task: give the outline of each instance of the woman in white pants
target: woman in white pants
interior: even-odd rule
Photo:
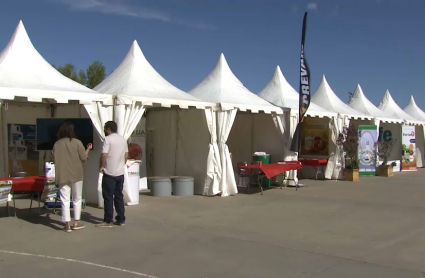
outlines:
[[[74,124],[67,122],[60,127],[58,134],[58,139],[53,148],[53,153],[55,164],[55,179],[56,183],[59,187],[61,203],[62,203],[62,221],[65,223],[64,232],[72,232],[70,223],[71,219],[70,214],[70,207],[71,191],[74,211],[74,224],[72,228],[74,230],[79,230],[84,228],[84,225],[80,222],[81,212],[83,177],[83,168],[82,163],[88,159],[88,153],[92,148],[92,144],[89,144],[85,150],[81,141],[76,138],[74,131]]]

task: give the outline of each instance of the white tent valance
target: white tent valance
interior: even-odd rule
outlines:
[[[359,83],[358,84],[348,104],[350,107],[364,114],[372,116],[377,119],[383,122],[394,123],[403,123],[403,120],[396,118],[392,118],[392,116],[383,111],[378,108],[371,102],[367,99]]]
[[[311,98],[311,101],[316,104],[331,112],[338,113],[342,117],[347,117],[355,119],[372,119],[372,117],[364,114],[352,108],[339,99],[333,91],[329,85],[324,74],[322,80],[317,89]]]
[[[406,125],[407,124],[419,125],[424,124],[411,116],[401,109],[396,103],[392,97],[389,91],[390,90],[387,90],[378,106],[379,109],[391,115],[392,117],[400,119],[405,121]]]
[[[42,102],[44,99],[49,101],[53,100],[58,103],[67,103],[73,100],[78,101],[82,104],[90,104],[94,101],[99,101],[106,105],[112,105],[112,98],[98,93],[62,75],[40,55],[31,42],[29,37],[21,20],[20,21],[10,41],[0,55],[0,99],[14,100],[20,97],[32,102]]]
[[[299,104],[299,95],[297,91],[289,84],[283,75],[281,70],[279,66],[277,66],[273,75],[271,79],[264,88],[258,95],[262,98],[277,106],[291,109],[292,114],[298,114]],[[323,108],[318,105],[311,103],[306,113],[306,115],[313,117],[334,117],[338,114],[330,112]]]
[[[270,103],[248,90],[236,76],[232,72],[223,54],[222,53],[216,65],[209,75],[198,85],[188,93],[200,100],[213,103],[219,103],[224,110],[231,110],[235,107],[241,111],[251,111],[253,114],[262,111],[269,114],[273,113],[282,114],[285,109],[280,108]]]

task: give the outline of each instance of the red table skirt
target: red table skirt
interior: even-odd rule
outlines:
[[[0,178],[0,181],[7,181],[11,180],[12,182],[11,193],[16,192],[41,192],[44,190],[46,178],[41,176],[30,176],[28,177],[16,178],[12,177],[4,178]]]
[[[299,159],[303,166],[309,166],[318,167],[322,166],[327,165],[328,159]]]
[[[296,161],[288,161],[284,163],[286,164],[262,164],[261,166],[258,164],[243,166],[239,166],[239,168],[248,169],[261,169],[261,170],[265,175],[268,179],[269,179],[278,175],[284,172],[301,169],[302,168],[302,164],[300,162]]]

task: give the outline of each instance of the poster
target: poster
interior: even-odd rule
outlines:
[[[378,133],[377,130],[377,126],[371,125],[358,125],[358,143],[359,141],[358,149],[359,171],[360,176],[376,176],[376,146]]]
[[[392,142],[392,150],[388,158],[388,165],[394,162],[398,165],[392,168],[394,172],[399,172],[401,169],[402,137],[402,124],[385,123],[381,122],[379,129],[378,138],[379,143],[381,141]],[[379,160],[378,165],[382,164],[382,160],[378,158]]]
[[[130,158],[131,158],[143,161],[140,166],[140,172],[139,190],[144,190],[148,188],[147,185],[146,161],[146,117],[142,117],[136,128],[132,134],[130,138],[129,153]]]
[[[301,147],[300,155],[305,156],[313,156],[328,157],[329,149],[329,135],[330,131],[329,126],[329,122],[327,119],[319,118],[315,118],[307,117],[304,121],[302,136]]]
[[[8,196],[10,192],[12,185],[12,180],[7,180],[9,181],[0,181],[0,204],[2,203],[6,203],[8,200]]]
[[[409,126],[403,125],[402,128],[402,171],[415,171],[417,170],[416,159],[416,145],[415,130],[415,126]]]
[[[8,154],[9,172],[26,172],[30,176],[37,176],[39,169],[39,154],[36,150],[36,125],[12,124],[8,124]]]

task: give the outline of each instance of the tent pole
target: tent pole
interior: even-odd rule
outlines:
[[[4,129],[5,121],[4,123],[5,119],[3,104],[4,104],[3,100],[0,100],[0,115],[1,129],[1,134],[2,138],[0,139],[4,140],[2,148],[3,150],[3,167],[4,175],[5,177],[7,173],[8,163],[8,149],[6,148],[7,142],[7,133],[6,136],[6,141],[5,138],[5,127]]]

